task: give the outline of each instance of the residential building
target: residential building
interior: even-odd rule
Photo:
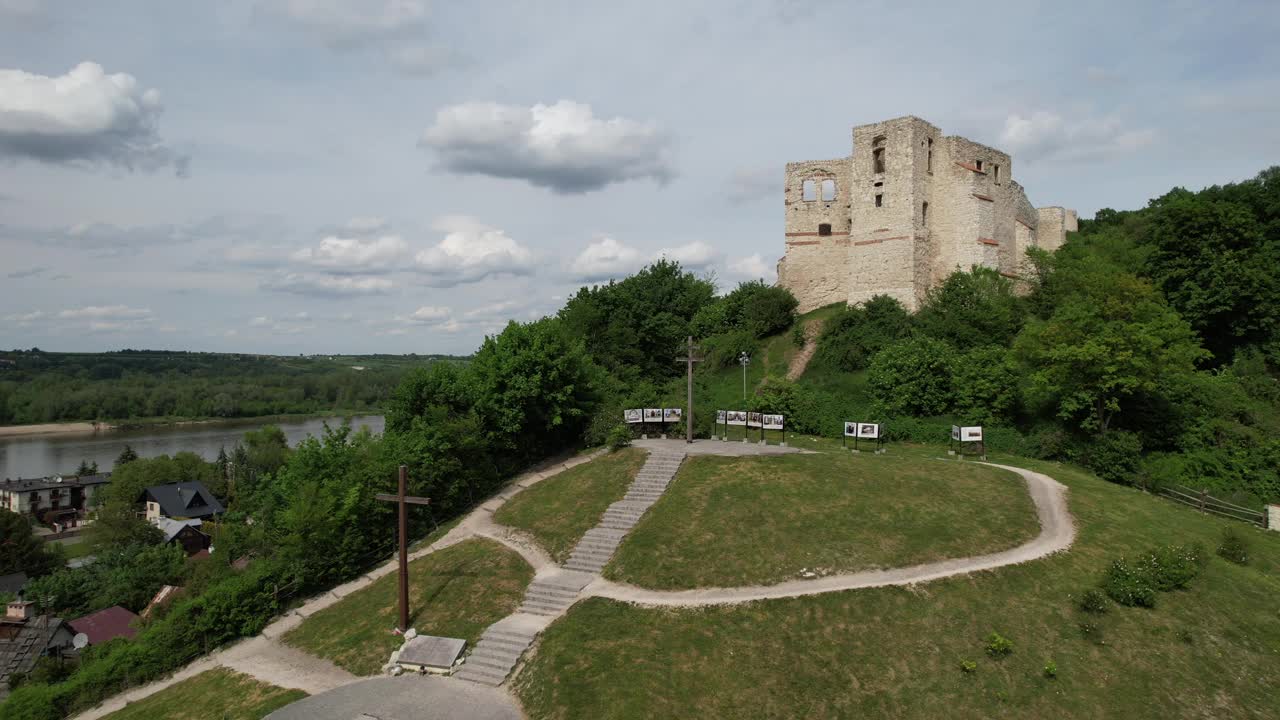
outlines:
[[[84,476],[58,476],[28,479],[5,479],[0,485],[0,507],[42,521],[47,515],[64,524],[73,525],[84,516],[86,510],[95,506],[99,500],[97,496],[110,481],[110,473]]]
[[[31,672],[40,656],[59,656],[72,646],[73,633],[61,619],[35,614],[33,602],[15,601],[7,604],[5,616],[0,621],[0,703],[7,699],[10,691],[9,682],[12,675]]]
[[[144,490],[140,499],[146,506],[146,518],[153,521],[161,517],[177,519],[197,518],[205,519],[224,512],[224,507],[201,482],[183,482],[149,487]]]
[[[87,635],[88,645],[96,645],[120,637],[131,639],[139,632],[133,623],[140,617],[122,606],[113,606],[68,622],[69,626],[73,633]]]

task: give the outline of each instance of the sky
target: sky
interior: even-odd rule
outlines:
[[[908,114],[1013,154],[1013,172],[1033,204],[1074,207],[1086,218],[1102,207],[1137,208],[1176,185],[1192,189],[1246,179],[1280,159],[1280,3],[1268,2],[858,2],[771,0],[444,3],[432,0],[0,1],[0,347],[71,351],[141,348],[268,353],[469,353],[507,322],[553,314],[579,287],[627,275],[659,256],[675,259],[727,290],[749,278],[770,281],[783,250],[783,164],[849,154],[852,127]]]

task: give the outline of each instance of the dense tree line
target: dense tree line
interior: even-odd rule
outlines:
[[[91,354],[47,353],[37,350],[0,353],[0,384],[0,425],[68,421],[126,421],[147,418],[226,418],[379,409],[409,368],[437,360],[457,361],[437,356],[379,357],[341,359],[297,358],[226,354],[136,351]]]

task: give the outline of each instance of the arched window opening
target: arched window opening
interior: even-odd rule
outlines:
[[[821,182],[821,199],[825,202],[835,201],[836,196],[836,182],[832,179],[826,179]]]
[[[815,181],[811,179],[803,180],[802,187],[802,197],[803,201],[810,202],[817,200],[817,187]]]
[[[873,139],[872,148],[872,153],[873,173],[880,174],[885,173],[885,142],[886,138],[883,136],[878,136]]]

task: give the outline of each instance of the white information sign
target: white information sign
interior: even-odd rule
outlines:
[[[718,410],[716,417],[716,424],[724,425],[727,421],[727,412],[722,410]]]
[[[966,442],[971,441],[983,441],[983,428],[980,426],[968,426],[961,428],[961,439]]]
[[[628,409],[624,411],[624,421],[627,423],[642,423],[643,413],[641,409]]]
[[[783,430],[784,426],[784,415],[766,414],[763,417],[763,428],[766,430]]]
[[[845,421],[844,426],[844,435],[848,437],[857,437],[858,423]]]
[[[951,439],[954,441],[961,441],[961,430],[960,426],[953,425],[951,429]]]
[[[745,426],[747,423],[747,413],[744,411],[728,411],[727,416],[727,424],[730,425]]]
[[[665,408],[663,411],[663,422],[677,422],[681,420],[682,416],[682,408]]]
[[[857,423],[857,437],[861,439],[878,439],[880,434],[880,425],[869,423]]]
[[[659,423],[663,421],[663,410],[659,408],[648,408],[643,410],[643,421],[647,423]]]
[[[748,412],[747,417],[747,427],[762,427],[762,414],[757,412]]]

